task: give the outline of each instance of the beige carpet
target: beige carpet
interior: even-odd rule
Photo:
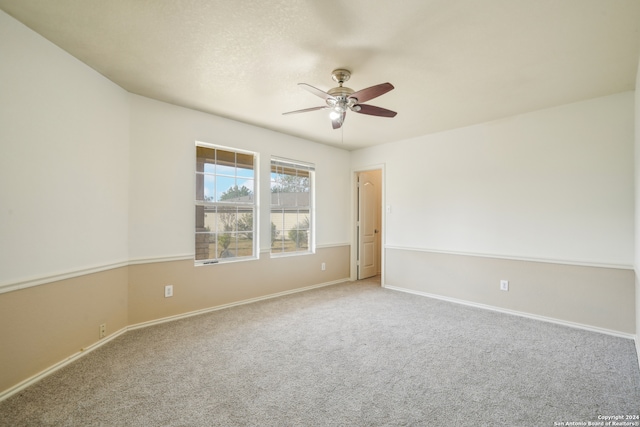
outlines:
[[[0,404],[0,426],[552,426],[556,423],[599,421],[599,416],[640,415],[640,375],[633,341],[383,289],[374,280],[336,285],[219,311],[127,333]]]

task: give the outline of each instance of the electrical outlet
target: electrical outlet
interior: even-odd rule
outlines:
[[[500,280],[500,290],[504,291],[508,291],[509,289],[509,281],[507,280]]]
[[[101,339],[105,337],[106,337],[106,323],[102,323],[104,324],[100,324],[99,329],[99,338]]]
[[[326,270],[326,264],[323,262],[321,265],[321,270],[324,271]]]
[[[172,297],[173,295],[173,286],[171,285],[166,285],[165,287],[164,294],[165,298]]]

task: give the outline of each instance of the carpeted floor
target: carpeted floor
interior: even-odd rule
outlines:
[[[0,404],[0,426],[552,426],[601,421],[598,416],[640,415],[640,375],[633,341],[383,289],[375,280],[336,285],[196,316],[127,333]]]

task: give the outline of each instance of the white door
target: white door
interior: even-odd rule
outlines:
[[[358,176],[358,273],[358,280],[363,279],[377,275],[378,270],[378,266],[377,233],[380,231],[376,229],[377,225],[378,208],[377,193],[379,190],[376,186],[374,177],[372,172],[360,172]]]

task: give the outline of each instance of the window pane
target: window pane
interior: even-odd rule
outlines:
[[[305,249],[308,247],[308,230],[293,229],[289,229],[286,233],[286,237],[288,241],[286,246],[291,246],[292,250],[296,250]]]
[[[285,208],[287,207],[291,208],[296,206],[296,193],[286,192],[279,192],[275,193],[272,193],[272,206],[277,207]]]
[[[236,238],[235,233],[219,233],[218,236],[218,258],[229,258],[236,257],[237,249]]]
[[[299,202],[293,195],[291,201],[293,205],[303,205],[308,206],[309,200],[308,195],[309,193],[309,179],[306,177],[302,177],[295,175],[279,174],[271,173],[271,188],[272,194],[306,194],[307,196],[298,196]]]
[[[198,146],[196,148],[196,172],[209,172],[213,173],[215,170],[215,160],[216,150],[211,148]]]
[[[248,179],[244,180],[239,178],[238,183],[237,196],[234,200],[240,203],[252,203],[254,200],[254,180]]]
[[[196,173],[196,182],[195,189],[196,191],[195,196],[195,200],[202,201],[204,200],[204,175],[199,173]]]
[[[196,232],[201,232],[205,231],[204,226],[205,228],[204,221],[204,206],[197,206],[196,204],[195,211],[196,216],[195,218],[195,222]]]
[[[272,238],[272,252],[282,252],[284,249],[285,244],[284,235],[283,233],[279,233],[279,234]]]
[[[270,179],[270,184],[271,192],[272,194],[280,192],[280,188],[278,185],[276,180],[274,178],[272,173],[271,181]]]
[[[219,167],[226,166],[230,167],[235,168],[236,162],[236,153],[234,152],[220,149],[216,149],[216,163]]]
[[[239,233],[252,233],[254,229],[254,220],[252,211],[247,212],[246,210],[240,210],[239,208],[237,216],[237,223],[236,227]]]
[[[215,183],[216,181],[215,176],[209,175],[204,175],[204,201],[214,201],[216,198]]]
[[[297,228],[298,217],[297,212],[297,211],[293,210],[287,210],[284,214],[283,230],[289,230]]]
[[[239,167],[236,170],[236,175],[243,178],[252,179],[254,178],[255,174],[253,169],[247,169]]]
[[[218,229],[216,223],[216,215],[215,208],[208,208],[208,207],[204,209],[204,216],[203,227],[205,231],[212,232],[216,232]]]
[[[238,189],[235,186],[235,177],[227,177],[217,176],[216,191],[217,196],[216,201],[224,201],[226,200],[230,201],[234,201],[238,193]]]
[[[218,207],[218,231],[231,232],[235,232],[237,229],[237,207]]]
[[[215,201],[215,178],[213,175],[209,175],[198,173],[196,173],[196,190],[195,199],[199,201]]]
[[[306,237],[307,237],[305,232],[300,232],[297,230],[285,230],[285,238],[283,239],[283,243],[282,252],[295,252],[303,250],[307,248],[306,243]]]
[[[216,169],[216,173],[217,175],[221,175],[233,177],[236,175],[236,170],[235,165],[222,165],[218,164]]]
[[[299,211],[298,214],[298,221],[296,225],[297,228],[303,230],[309,230],[310,226],[310,216],[308,211]]]
[[[196,233],[196,249],[195,260],[204,260],[208,259],[215,258],[215,244],[216,238],[215,234],[209,233]]]
[[[310,206],[310,196],[309,192],[301,192],[297,193],[294,194],[296,194],[295,199],[295,206],[303,206],[305,207]]]
[[[274,229],[276,234],[280,234],[284,229],[284,223],[285,217],[284,210],[278,210],[272,209],[271,216],[272,232],[272,236],[274,233]]]
[[[236,165],[240,168],[253,170],[254,168],[254,156],[250,154],[240,153],[236,153]]]
[[[238,233],[237,238],[237,256],[251,256],[253,251],[253,232],[248,232],[246,233]]]

